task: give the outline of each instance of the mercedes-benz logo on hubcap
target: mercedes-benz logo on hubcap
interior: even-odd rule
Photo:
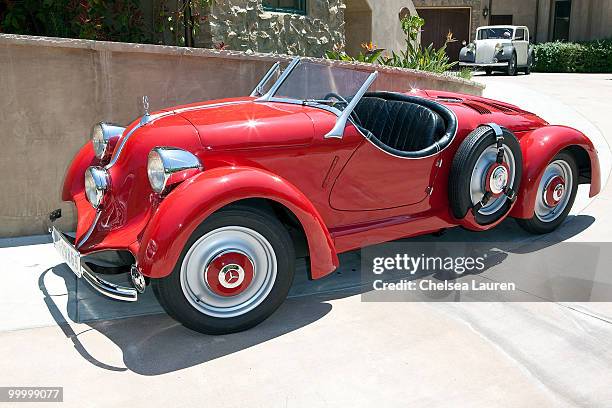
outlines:
[[[224,288],[231,289],[235,288],[239,286],[243,283],[245,277],[245,273],[243,268],[239,265],[235,264],[228,264],[223,267],[219,272],[218,277],[219,282]]]

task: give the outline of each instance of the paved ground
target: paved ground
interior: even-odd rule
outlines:
[[[160,309],[150,296],[135,308],[102,300],[74,279],[43,236],[0,241],[0,357],[0,385],[64,385],[66,406],[103,406],[120,403],[133,406],[304,406],[456,406],[612,406],[612,303],[363,303],[359,295],[358,254],[345,254],[341,272],[321,282],[297,281],[292,290],[292,296],[271,319],[251,331],[228,336],[207,337],[186,330],[163,314],[76,323],[97,318],[114,318],[134,313],[154,313]],[[600,150],[608,179],[610,155],[606,140],[612,139],[612,126],[605,121],[612,107],[612,75],[539,75],[511,77],[476,77],[489,85],[485,95],[517,103],[555,123],[571,124],[588,133]],[[597,200],[588,200],[583,189],[574,217],[549,240],[610,241],[612,188],[608,186]],[[504,240],[515,243],[531,240],[509,220],[494,233],[474,234],[458,230],[446,234],[441,240]]]

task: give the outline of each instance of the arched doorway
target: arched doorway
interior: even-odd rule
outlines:
[[[346,53],[355,57],[362,49],[361,44],[372,41],[372,10],[366,0],[346,0],[345,21]]]

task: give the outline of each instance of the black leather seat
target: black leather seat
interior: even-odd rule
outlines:
[[[390,148],[391,153],[404,152],[402,153],[418,152],[435,145],[438,140],[444,135],[446,128],[444,121],[439,114],[427,107],[417,103],[395,100],[384,99],[380,97],[364,96],[355,108],[355,112],[362,128],[367,130],[384,146]]]

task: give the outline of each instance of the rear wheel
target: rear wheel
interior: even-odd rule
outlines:
[[[291,238],[283,225],[273,216],[263,211],[239,207],[219,211],[211,216],[199,226],[189,239],[173,272],[167,277],[153,281],[155,295],[169,315],[191,329],[208,334],[221,334],[241,331],[252,327],[263,321],[277,309],[286,297],[293,279],[295,256]]]
[[[527,65],[524,71],[526,75],[530,75],[531,71],[532,61],[532,57],[533,56],[529,55],[527,63]]]
[[[533,234],[543,234],[552,232],[566,219],[573,205],[576,196],[578,184],[578,172],[576,162],[573,156],[565,151],[557,155],[549,164],[546,168],[537,190],[534,215],[531,219],[517,219],[518,224],[527,231]]]

